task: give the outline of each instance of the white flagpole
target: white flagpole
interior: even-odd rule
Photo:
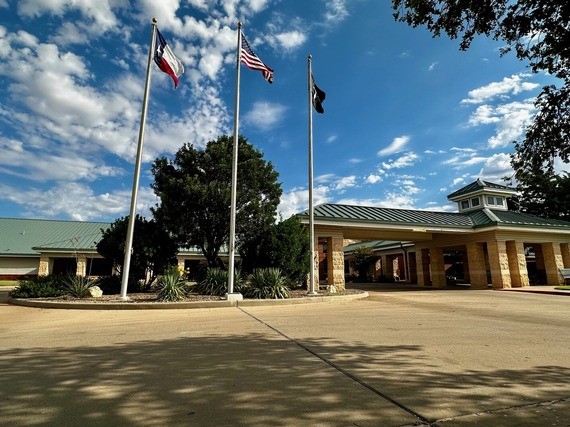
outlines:
[[[226,299],[230,300],[240,300],[244,297],[239,293],[234,293],[235,238],[237,185],[238,154],[239,142],[238,144],[239,126],[239,112],[240,90],[240,72],[241,54],[242,32],[241,30],[242,24],[238,22],[237,54],[236,67],[236,90],[235,95],[234,118],[233,153],[231,192],[230,234],[229,241],[228,292],[227,290]]]
[[[309,126],[308,132],[309,146],[309,160],[308,164],[309,186],[309,216],[310,238],[310,262],[309,285],[309,294],[313,295],[317,294],[315,287],[315,261],[314,242],[315,238],[314,233],[314,219],[313,196],[313,123],[313,94],[312,67],[311,63],[312,55],[308,54],[308,92]]]
[[[130,300],[127,296],[127,289],[130,266],[136,211],[136,207],[142,157],[144,134],[145,128],[152,67],[151,66],[154,52],[157,23],[156,18],[152,18],[152,25],[150,45],[147,66],[146,78],[140,124],[134,176],[131,200],[129,219],[126,239],[125,244],[125,253],[122,271],[122,278],[120,299],[124,301]]]

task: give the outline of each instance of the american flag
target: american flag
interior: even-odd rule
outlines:
[[[253,70],[260,70],[263,74],[264,78],[271,84],[273,82],[274,74],[274,70],[270,68],[255,54],[242,33],[242,45],[241,62],[245,64],[249,68]]]

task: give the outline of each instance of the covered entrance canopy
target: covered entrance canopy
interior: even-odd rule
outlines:
[[[385,240],[413,243],[405,250],[406,262],[413,263],[414,277],[406,277],[407,282],[423,285],[446,286],[444,251],[455,250],[464,254],[465,274],[472,288],[486,288],[490,282],[494,288],[529,286],[530,282],[526,253],[533,251],[537,268],[544,272],[545,284],[556,285],[564,282],[559,269],[570,268],[570,222],[544,218],[508,211],[506,199],[516,193],[514,189],[484,181],[478,180],[449,195],[448,199],[457,202],[459,212],[453,213],[332,204],[317,205],[314,210],[315,238],[315,252],[319,247],[319,242],[326,242],[327,283],[344,289],[344,248],[348,239],[361,240]],[[308,225],[308,211],[298,214],[302,222]],[[314,274],[318,279],[318,262]]]

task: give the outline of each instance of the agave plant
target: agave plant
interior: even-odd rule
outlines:
[[[94,284],[94,282],[85,276],[77,275],[68,275],[64,281],[64,288],[66,292],[71,296],[77,298],[85,298],[91,296],[90,289]]]
[[[210,268],[206,273],[205,278],[192,287],[192,291],[204,295],[223,296],[227,293],[228,277],[228,271],[218,268]],[[242,281],[241,272],[239,269],[235,269],[234,280],[234,292],[241,292],[242,286]]]
[[[254,270],[250,283],[245,292],[247,297],[261,299],[282,299],[289,298],[289,290],[286,284],[287,280],[279,268],[266,268],[264,269],[258,269]]]
[[[163,275],[158,278],[157,285],[158,300],[167,302],[178,301],[184,298],[187,293],[186,285],[177,268],[174,267],[166,271]]]

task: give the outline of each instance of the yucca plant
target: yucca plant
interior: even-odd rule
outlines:
[[[227,293],[228,277],[228,271],[218,268],[209,268],[206,273],[205,278],[192,287],[192,291],[199,294],[218,296],[223,296]],[[234,278],[234,292],[241,292],[242,282],[241,272],[239,269],[235,269]]]
[[[163,275],[158,278],[157,285],[158,300],[170,302],[182,300],[186,296],[187,292],[186,284],[180,274],[179,270],[175,267],[173,267],[166,271]]]
[[[94,284],[94,282],[88,278],[84,276],[76,275],[70,275],[65,278],[64,283],[66,293],[73,297],[78,298],[84,298],[92,296],[89,290]]]
[[[279,268],[265,268],[263,269],[255,269],[252,275],[249,286],[244,290],[247,297],[259,299],[282,299],[289,298],[289,290],[286,284],[287,280]]]

